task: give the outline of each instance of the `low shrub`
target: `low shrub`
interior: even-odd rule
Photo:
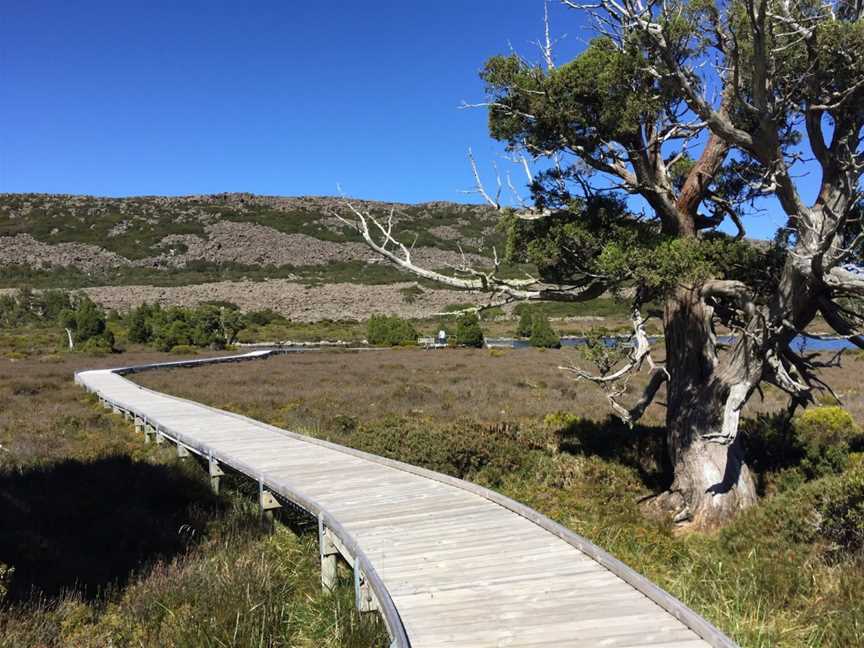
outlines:
[[[170,353],[174,354],[189,355],[194,355],[198,353],[198,347],[192,345],[186,344],[181,344],[171,347]]]
[[[512,435],[474,423],[458,422],[447,426],[431,425],[426,421],[395,416],[389,416],[376,422],[344,425],[333,429],[337,441],[368,452],[395,459],[460,478],[476,477],[482,473],[485,483],[497,483],[501,477],[517,469],[522,465],[524,450]]]
[[[377,346],[408,346],[416,344],[418,334],[413,325],[408,321],[396,316],[374,315],[369,320],[367,326],[367,339],[370,344]]]
[[[504,318],[506,314],[502,307],[495,307],[487,308],[481,311],[480,312],[480,319],[487,322],[492,321],[499,319]]]
[[[769,493],[794,489],[806,481],[841,472],[849,465],[850,449],[859,447],[862,442],[862,431],[848,412],[839,406],[822,406],[807,409],[790,420],[785,414],[764,414],[742,422],[741,431],[748,463],[760,475],[760,490]]]
[[[568,412],[553,412],[544,417],[543,428],[557,440],[558,449],[562,452],[600,457],[638,470],[645,481],[657,487],[665,487],[671,479],[671,468],[668,457],[664,428],[638,425],[632,429],[615,417],[610,416],[605,421],[599,422],[584,418]]]
[[[77,350],[85,353],[100,354],[114,353],[114,335],[108,330],[104,335],[88,339],[78,346]]]
[[[795,435],[803,449],[802,470],[810,479],[825,475],[842,472],[848,464],[850,445],[859,442],[862,433],[849,412],[838,406],[824,406],[807,409],[793,419],[792,424]]]
[[[841,557],[864,554],[864,469],[856,468],[829,482],[823,492],[822,499],[818,508],[821,518],[820,530],[824,536],[835,544],[835,551],[839,552]]]
[[[287,322],[286,318],[282,315],[270,309],[261,309],[259,310],[251,311],[245,315],[245,319],[248,324],[260,326],[265,326],[274,323]]]

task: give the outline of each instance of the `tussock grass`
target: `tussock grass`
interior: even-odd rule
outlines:
[[[346,569],[334,594],[321,592],[316,533],[303,518],[282,517],[271,532],[261,526],[249,484],[229,476],[219,498],[210,494],[207,473],[192,460],[179,461],[171,448],[146,446],[121,417],[107,413],[72,383],[73,370],[115,365],[118,357],[75,354],[42,355],[38,351],[18,359],[0,358],[0,592],[9,592],[0,602],[0,647],[215,646],[370,647],[385,644],[386,631],[376,614],[360,615],[354,610],[353,582]],[[132,363],[174,358],[163,354],[123,354],[123,361]]]

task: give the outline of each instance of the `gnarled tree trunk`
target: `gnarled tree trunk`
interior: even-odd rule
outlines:
[[[687,522],[698,528],[711,528],[721,525],[738,512],[756,502],[757,497],[753,477],[745,462],[738,433],[739,414],[762,372],[762,360],[752,354],[750,345],[740,339],[727,362],[720,362],[711,325],[712,310],[696,288],[682,288],[668,299],[664,315],[666,351],[666,369],[668,373],[666,422],[670,460],[674,470],[674,480],[669,490],[654,501],[655,505],[673,514],[677,522]]]

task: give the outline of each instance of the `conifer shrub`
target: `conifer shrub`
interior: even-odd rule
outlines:
[[[246,323],[259,326],[266,326],[272,323],[278,323],[285,322],[287,318],[271,309],[261,309],[259,310],[251,311],[245,315]]]
[[[158,307],[149,305],[145,302],[138,307],[132,309],[127,317],[128,329],[127,334],[127,338],[130,342],[137,343],[147,343],[152,340],[153,334],[151,319],[155,311]]]
[[[74,301],[74,305],[61,311],[58,316],[59,324],[70,333],[77,349],[85,351],[108,352],[113,350],[115,340],[112,332],[108,330],[105,312],[86,295],[79,295]]]
[[[75,305],[72,295],[65,291],[53,289],[35,293],[28,287],[22,287],[14,294],[0,296],[0,326],[7,328],[15,328],[31,324],[48,323],[59,323],[60,315],[66,310],[73,309]]]
[[[479,319],[476,313],[471,312],[461,315],[457,322],[456,333],[456,345],[480,348],[484,346],[484,338]]]
[[[530,308],[519,308],[519,320],[517,325],[516,334],[518,337],[527,338],[531,336],[533,327],[533,312]]]
[[[240,331],[248,324],[240,310],[212,304],[203,304],[195,308],[186,308],[174,306],[164,309],[157,304],[152,305],[144,303],[129,312],[126,318],[128,326],[128,338],[130,342],[153,345],[160,351],[169,351],[178,346],[192,346],[201,348],[222,349],[235,342]]]
[[[413,325],[408,321],[397,316],[373,315],[369,320],[367,326],[367,339],[369,344],[377,346],[410,346],[416,344],[418,334]]]
[[[532,319],[531,332],[529,340],[529,344],[534,347],[545,348],[560,348],[561,344],[560,337],[552,328],[548,318],[542,311],[534,312]]]

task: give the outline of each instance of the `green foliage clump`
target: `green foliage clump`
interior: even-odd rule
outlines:
[[[133,308],[127,316],[128,331],[127,332],[127,338],[130,342],[137,343],[148,343],[153,338],[152,319],[159,307],[157,305],[151,306],[145,302],[137,308]]]
[[[457,321],[455,340],[456,345],[480,348],[484,346],[484,337],[479,318],[476,313],[471,312],[461,315]]]
[[[72,308],[64,309],[59,315],[60,324],[70,332],[78,349],[86,351],[107,352],[113,350],[114,340],[113,333],[107,329],[106,315],[102,309],[85,295],[81,295],[76,299]]]
[[[864,544],[864,471],[856,468],[837,475],[831,475],[814,480],[796,489],[792,489],[765,500],[760,505],[745,512],[721,532],[722,543],[727,550],[734,554],[747,554],[758,546],[764,551],[772,547],[780,551],[795,547],[809,546],[829,560],[853,560],[860,557]],[[799,579],[790,575],[790,587]]]
[[[862,432],[848,411],[838,406],[824,406],[807,409],[793,419],[792,424],[797,439],[803,450],[802,469],[809,478],[841,472],[846,468],[849,459],[850,445],[862,441]]]
[[[286,322],[286,318],[282,315],[270,309],[262,309],[248,312],[245,317],[247,323],[252,325],[261,326],[266,326],[275,323],[282,323]]]
[[[0,326],[11,329],[37,325],[60,326],[69,333],[64,335],[63,343],[66,347],[69,334],[76,349],[91,352],[110,352],[114,350],[114,336],[107,326],[106,312],[85,294],[73,294],[59,290],[47,290],[36,293],[26,287],[19,289],[15,295],[0,295]]]
[[[429,425],[426,421],[395,416],[388,416],[380,421],[340,427],[334,440],[372,453],[391,458],[460,478],[475,477],[482,473],[487,483],[498,481],[502,476],[519,468],[523,462],[524,449],[511,437],[494,429],[471,422],[461,421],[445,426]]]
[[[193,345],[184,344],[174,346],[170,349],[170,353],[174,354],[185,355],[197,355],[199,348]]]
[[[519,311],[519,318],[516,330],[516,335],[519,337],[526,338],[531,336],[534,316],[534,310],[527,308],[521,308]]]
[[[560,348],[561,344],[560,337],[552,328],[548,318],[543,312],[536,312],[533,316],[529,344],[534,347],[545,348]]]
[[[416,344],[418,335],[416,330],[410,322],[397,316],[373,315],[369,320],[367,326],[367,339],[370,344],[378,346],[408,346]]]
[[[22,287],[13,295],[0,295],[0,326],[7,328],[16,328],[30,324],[47,323],[57,323],[63,311],[74,307],[72,295],[65,291],[57,290],[46,290],[36,294],[28,287]]]
[[[246,320],[240,311],[229,307],[204,304],[194,308],[173,307],[163,308],[157,304],[145,303],[127,313],[128,341],[143,344],[151,344],[161,351],[169,351],[179,346],[221,349],[235,342],[238,334],[246,325]]]
[[[741,434],[749,466],[759,474],[761,490],[769,493],[793,490],[807,481],[842,472],[849,464],[850,451],[864,443],[864,435],[848,411],[838,406],[811,407],[792,419],[782,414],[761,414],[755,418],[742,421]]]
[[[819,508],[821,516],[821,533],[836,545],[838,551],[845,555],[864,555],[864,468],[858,467],[846,472],[842,477],[831,482],[825,490]]]

